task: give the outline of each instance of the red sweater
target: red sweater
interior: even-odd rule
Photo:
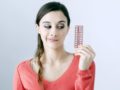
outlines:
[[[79,70],[78,68],[79,60],[80,56],[75,56],[74,54],[74,57],[72,61],[72,62],[67,70],[56,80],[52,82],[48,81],[43,78],[42,79],[43,84],[44,82],[44,86],[45,90],[94,90],[95,71],[95,65],[94,60],[91,64],[88,70]],[[30,61],[31,59],[27,60],[26,60],[20,63],[17,67],[14,74],[13,83],[13,90],[42,90],[42,88],[37,81],[37,73],[34,72],[30,65]]]

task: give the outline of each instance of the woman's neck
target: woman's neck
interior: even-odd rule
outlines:
[[[49,48],[45,48],[44,52],[45,50],[44,55],[44,57],[43,55],[46,65],[48,63],[49,64],[53,64],[57,62],[61,62],[61,60],[63,60],[66,56],[67,55],[69,54],[64,50],[64,47],[60,47],[62,48],[53,49]]]

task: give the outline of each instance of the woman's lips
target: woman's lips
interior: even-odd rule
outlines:
[[[59,40],[53,39],[48,39],[49,41],[54,42],[58,41]]]

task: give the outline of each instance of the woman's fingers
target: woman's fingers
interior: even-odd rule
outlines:
[[[91,49],[91,52],[95,55],[96,55],[95,51],[92,49],[90,45],[86,45],[86,46],[90,51]]]
[[[76,55],[79,55],[80,51],[81,52],[88,57],[91,57],[91,55],[93,59],[95,57],[95,53],[92,48],[88,45],[85,46],[80,46],[77,48],[75,50]]]
[[[78,48],[75,48],[75,55],[80,55],[79,69],[82,70],[87,70],[89,67],[91,63],[95,56],[95,52],[94,51],[91,47],[91,46],[88,45],[84,46],[86,45],[82,46],[84,45],[79,45]]]

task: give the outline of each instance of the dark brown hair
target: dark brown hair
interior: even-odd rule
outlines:
[[[70,23],[70,19],[69,14],[67,9],[64,5],[59,2],[49,2],[45,4],[40,8],[40,11],[39,9],[38,13],[36,17],[36,23],[39,27],[39,23],[43,16],[52,11],[62,11],[65,16],[66,16],[67,20],[67,24],[69,27]],[[42,84],[42,86],[44,90],[44,86],[41,80],[43,71],[42,63],[40,59],[44,52],[44,46],[42,41],[41,38],[40,34],[38,32],[38,42],[37,49],[35,55],[35,59],[39,67],[38,76],[38,82],[41,86]]]

